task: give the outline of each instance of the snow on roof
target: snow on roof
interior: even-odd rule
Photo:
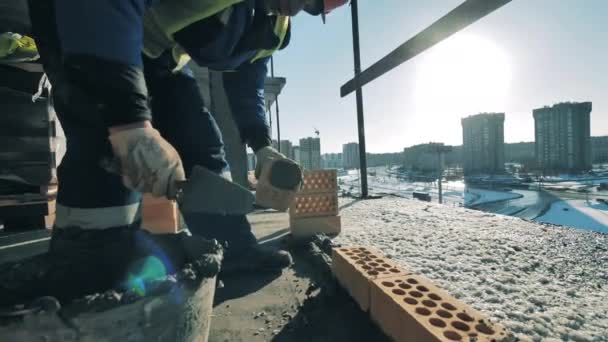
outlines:
[[[341,198],[343,231],[337,242],[343,245],[368,245],[381,249],[387,255],[406,267],[431,279],[457,297],[505,325],[519,337],[541,341],[608,341],[608,235],[569,228],[541,224],[510,217],[397,198],[385,198],[380,200],[356,201]]]

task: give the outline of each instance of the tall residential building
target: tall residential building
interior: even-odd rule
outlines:
[[[293,152],[293,146],[290,140],[281,140],[279,145],[280,147],[280,152],[286,156],[287,158],[294,159]]]
[[[342,168],[343,163],[342,158],[342,154],[340,153],[330,153],[328,154],[323,154],[322,157],[322,167],[325,169],[338,169]]]
[[[321,169],[321,161],[320,138],[307,137],[307,138],[300,139],[299,152],[300,150],[300,162],[301,166],[305,169],[312,170],[316,170]]]
[[[608,163],[608,136],[603,136],[599,137],[591,137],[592,153],[592,163]]]
[[[532,110],[535,122],[535,152],[537,167],[544,172],[559,172],[563,171],[576,172],[591,170],[590,114],[592,109],[592,102],[572,103],[558,103],[551,107],[546,107]]]
[[[463,148],[464,170],[465,175],[486,174],[504,173],[504,161],[505,157],[504,142],[504,125],[505,113],[482,113],[462,119],[463,135]]]
[[[343,163],[342,167],[345,169],[357,169],[360,167],[359,148],[358,143],[351,142],[343,145],[343,150],[342,155]]]
[[[300,147],[296,145],[292,147],[293,159],[295,161],[299,163],[300,163],[301,160],[300,155]]]

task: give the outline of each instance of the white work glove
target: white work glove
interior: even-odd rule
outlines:
[[[267,146],[260,149],[255,153],[256,157],[256,166],[255,175],[257,179],[259,179],[263,168],[266,164],[270,163],[276,159],[288,159],[286,156],[279,152],[275,149],[269,146]]]
[[[124,185],[131,190],[152,194],[158,197],[174,198],[177,192],[177,186],[176,182],[185,180],[185,174],[180,156],[171,144],[164,139],[157,130],[151,127],[125,129],[111,133],[109,137],[114,153],[119,162]]]

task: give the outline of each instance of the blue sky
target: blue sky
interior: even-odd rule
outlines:
[[[513,0],[511,3],[365,87],[364,93],[367,145],[370,152],[401,151],[405,146],[432,141],[462,144],[460,118],[480,112],[497,111],[506,112],[505,137],[506,142],[534,141],[532,109],[564,101],[592,101],[591,128],[592,135],[608,135],[608,25],[605,21],[608,10],[608,0]],[[296,141],[302,137],[313,135],[313,126],[321,131],[322,153],[339,152],[343,143],[357,140],[356,114],[354,96],[339,98],[339,87],[353,76],[350,9],[346,7],[329,14],[326,26],[317,18],[302,14],[294,18],[291,46],[275,55],[275,73],[289,79],[280,100],[281,112],[281,138]],[[458,0],[359,0],[362,59],[364,69],[462,2]]]

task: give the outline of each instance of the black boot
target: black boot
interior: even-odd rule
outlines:
[[[221,273],[224,275],[236,272],[248,272],[255,271],[274,272],[279,271],[292,264],[292,259],[289,252],[282,250],[267,248],[258,245],[257,241],[251,230],[251,226],[245,215],[188,214],[184,217],[189,230],[192,234],[201,236],[207,239],[215,239],[225,246],[224,260]]]

